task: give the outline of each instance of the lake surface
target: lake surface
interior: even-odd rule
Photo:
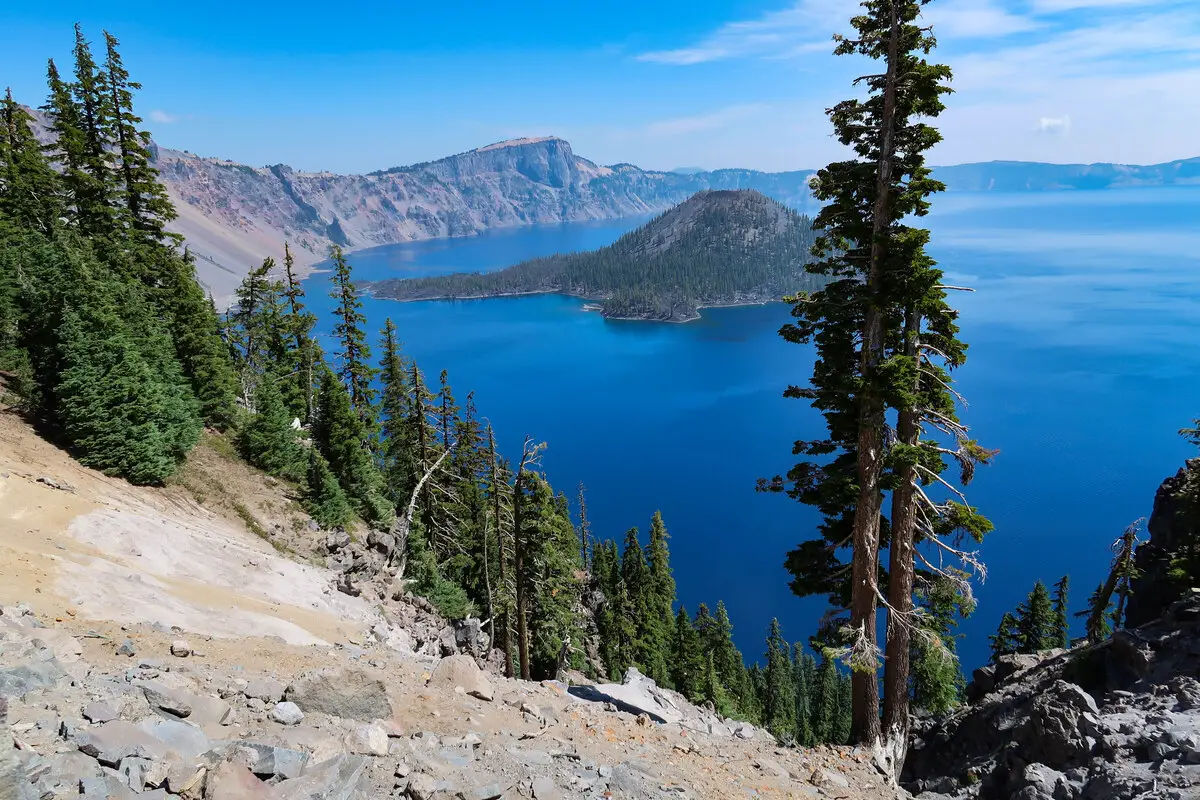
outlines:
[[[1176,434],[1200,409],[1200,189],[1170,188],[1027,194],[948,194],[938,198],[928,222],[934,232],[932,249],[953,283],[974,286],[975,294],[956,293],[971,359],[956,377],[971,406],[963,415],[983,444],[1001,450],[995,464],[979,471],[969,496],[995,522],[996,530],[981,549],[990,576],[978,589],[979,609],[962,627],[964,666],[968,671],[987,660],[988,635],[1040,577],[1048,583],[1070,573],[1074,611],[1107,573],[1111,543],[1132,520],[1149,514],[1156,487],[1195,451]],[[784,343],[775,332],[789,318],[783,305],[705,310],[701,320],[686,324],[607,321],[568,297],[538,296],[473,301],[404,303],[366,297],[363,307],[375,331],[391,316],[407,348],[431,378],[446,368],[459,401],[474,389],[479,411],[495,425],[503,449],[514,454],[527,433],[550,443],[543,460],[553,486],[574,498],[577,483],[585,482],[594,533],[619,540],[631,525],[645,530],[656,508],[665,515],[681,601],[693,612],[699,602],[727,601],[739,645],[749,660],[761,658],[768,622],[777,616],[791,640],[807,640],[825,604],[798,599],[790,592],[782,562],[787,551],[809,536],[817,519],[809,509],[782,496],[755,494],[755,479],[787,471],[792,440],[819,437],[822,419],[803,402],[780,397],[787,384],[805,382],[811,370],[811,349]],[[603,246],[644,221],[637,219],[505,230],[471,238],[395,245],[351,254],[357,280],[495,269],[532,256]],[[328,276],[317,274],[306,281],[311,305],[329,326]]]

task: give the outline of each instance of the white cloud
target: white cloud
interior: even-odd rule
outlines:
[[[1012,13],[999,6],[992,0],[954,0],[953,2],[930,5],[925,15],[928,22],[933,25],[934,35],[961,38],[999,38],[1039,28],[1039,22],[1030,17]]]
[[[654,122],[647,126],[646,133],[652,136],[675,136],[724,127],[730,124],[760,114],[771,107],[765,104],[741,104],[698,115]]]
[[[171,124],[178,121],[180,117],[161,110],[151,110],[148,116],[150,121],[161,124]]]
[[[1060,117],[1042,117],[1038,119],[1035,128],[1039,133],[1064,135],[1069,132],[1071,125],[1071,120],[1069,116],[1064,116]]]

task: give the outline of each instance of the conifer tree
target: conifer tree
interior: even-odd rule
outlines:
[[[345,384],[350,394],[350,402],[369,432],[374,427],[374,416],[372,406],[375,394],[370,383],[378,372],[370,364],[370,351],[363,328],[366,319],[361,310],[362,304],[357,287],[353,282],[351,268],[338,244],[331,247],[331,257],[334,267],[334,288],[330,296],[338,302],[335,311],[337,322],[333,332],[340,345],[337,355],[339,366],[337,374]]]
[[[996,633],[989,637],[991,644],[991,660],[994,664],[1000,656],[1016,653],[1020,647],[1020,634],[1017,618],[1011,613],[1005,611]]]
[[[1019,646],[1017,653],[1035,653],[1052,648],[1056,639],[1056,628],[1053,609],[1049,593],[1044,583],[1038,579],[1026,600],[1018,608],[1016,614]]]
[[[275,377],[268,372],[256,387],[254,401],[255,411],[240,434],[239,445],[243,456],[253,465],[272,475],[299,478],[303,473],[303,456],[291,423],[291,418],[283,404]]]
[[[706,703],[711,703],[713,708],[721,715],[728,716],[735,711],[729,696],[728,689],[722,685],[717,674],[712,655],[711,653],[701,653],[703,668],[699,693],[699,702]]]
[[[722,685],[728,688],[739,713],[744,717],[753,718],[757,717],[756,701],[757,695],[749,679],[742,654],[738,651],[733,641],[733,628],[724,601],[718,601],[713,619],[711,632],[704,642],[705,648],[713,654],[714,663]]]
[[[295,262],[289,246],[285,241],[284,252],[284,277],[282,285],[282,299],[286,307],[285,329],[284,334],[292,339],[286,372],[287,376],[281,387],[281,392],[290,411],[305,423],[311,423],[315,408],[315,392],[318,375],[317,367],[321,359],[319,348],[311,335],[316,323],[316,317],[306,309],[303,300],[305,293],[301,283],[296,275]]]
[[[70,86],[71,97],[77,110],[75,114],[81,136],[80,169],[75,194],[80,200],[80,227],[89,235],[107,235],[113,232],[116,205],[114,195],[116,187],[111,170],[112,156],[109,150],[109,133],[113,120],[113,112],[109,96],[106,75],[99,70],[80,25],[75,24],[74,73],[75,80]]]
[[[558,672],[561,656],[567,655],[563,667],[572,666],[571,653],[578,648],[582,637],[575,612],[582,588],[577,578],[580,568],[575,533],[564,498],[556,496],[541,474],[530,472],[527,482],[530,490],[521,515],[524,529],[519,538],[523,543],[523,561],[528,574],[528,592],[530,651],[530,672],[535,678],[554,679],[563,677]]]
[[[57,227],[63,214],[59,178],[50,165],[31,129],[32,118],[25,109],[14,101],[10,90],[6,90],[3,105],[0,109],[0,217],[9,219],[16,225],[48,235]]]
[[[813,712],[812,727],[815,741],[825,743],[835,742],[837,735],[839,705],[839,680],[834,660],[828,652],[823,652],[821,661],[816,673],[815,688],[813,695]]]
[[[313,442],[327,461],[330,468],[358,513],[369,523],[385,529],[391,524],[394,510],[382,495],[382,482],[366,446],[366,433],[360,418],[351,407],[347,390],[329,369],[325,368],[322,375],[318,397],[319,412],[312,431]]]
[[[851,676],[838,674],[837,679],[837,695],[838,701],[832,731],[831,744],[844,745],[851,743],[853,704],[853,689]]]
[[[782,635],[778,619],[772,619],[766,644],[766,665],[764,677],[763,712],[763,723],[772,734],[781,739],[795,735],[796,689],[794,682],[794,667],[790,655],[790,647]]]
[[[176,218],[177,214],[164,186],[159,182],[157,172],[152,165],[151,142],[149,133],[138,128],[142,121],[133,111],[133,91],[141,88],[140,84],[131,81],[118,52],[119,41],[105,30],[106,58],[104,71],[110,117],[109,140],[115,144],[121,183],[120,196],[132,230],[150,242],[159,243],[170,236],[165,229],[165,224]]]
[[[631,617],[636,630],[633,646],[633,662],[645,674],[662,685],[668,685],[664,643],[661,637],[661,610],[652,575],[639,540],[637,528],[631,528],[626,535],[621,561],[623,582],[631,608]]]
[[[442,446],[443,450],[450,450],[452,442],[451,433],[455,428],[455,423],[459,410],[455,402],[452,390],[448,381],[448,370],[442,370],[439,377],[440,389],[437,396],[438,410],[438,423]]]
[[[930,713],[946,713],[960,703],[965,686],[965,681],[957,657],[956,636],[953,632],[957,626],[956,617],[964,617],[973,612],[973,604],[961,597],[957,581],[934,576],[923,578],[917,592],[922,611],[919,621],[919,630],[912,638],[911,677],[913,705]]]
[[[309,450],[306,478],[305,509],[316,523],[325,529],[344,528],[348,525],[352,512],[344,492],[320,452],[314,447]]]
[[[587,512],[586,493],[584,484],[581,480],[578,487],[578,498],[580,521],[579,526],[580,548],[581,556],[584,563],[591,563],[590,544],[591,532],[590,534],[590,523]]]
[[[64,431],[82,463],[139,484],[160,484],[170,475],[199,436],[200,424],[186,397],[168,383],[158,379],[116,317],[104,312],[67,310],[59,335],[62,372],[55,390]]]
[[[1099,584],[1096,589],[1090,596],[1085,610],[1074,615],[1085,618],[1086,622],[1088,641],[1092,643],[1100,642],[1111,636],[1113,628],[1112,620],[1113,612],[1111,601],[1111,593],[1106,593],[1104,584]]]
[[[657,681],[667,678],[665,658],[670,651],[670,643],[674,633],[675,623],[673,608],[676,597],[676,586],[669,563],[669,553],[667,542],[669,536],[660,512],[656,511],[651,521],[649,540],[646,547],[646,558],[649,574],[649,600],[652,616],[646,622],[646,632],[650,641],[649,646],[660,653],[661,657],[656,659],[652,670],[659,670],[658,662],[662,662],[661,673],[647,673]]]
[[[892,535],[889,625],[888,684],[888,741],[901,751],[906,740],[914,541],[961,529],[978,536],[988,527],[966,503],[934,503],[912,486],[934,482],[949,486],[938,474],[944,469],[937,447],[921,441],[922,427],[931,420],[955,438],[965,472],[985,452],[965,438],[965,430],[953,418],[953,393],[947,388],[945,368],[961,364],[963,347],[955,338],[954,313],[946,304],[939,274],[924,251],[928,233],[902,224],[906,218],[927,213],[929,195],[944,187],[930,179],[923,154],[940,139],[936,130],[919,120],[940,114],[950,69],[924,60],[935,44],[929,29],[917,23],[926,0],[864,0],[862,13],[851,20],[858,38],[837,37],[836,54],[859,54],[882,62],[882,73],[862,78],[870,97],[841,102],[828,111],[838,138],[855,151],[856,159],[827,165],[813,180],[814,196],[827,204],[814,223],[820,233],[808,271],[830,280],[820,291],[792,298],[794,322],[780,330],[787,341],[816,344],[817,358],[809,387],[790,387],[785,395],[808,399],[825,417],[829,435],[820,441],[795,443],[795,452],[810,458],[789,472],[790,495],[821,510],[823,541],[807,542],[788,556],[796,592],[829,594],[838,607],[849,607],[847,634],[854,688],[854,740],[871,745],[880,740],[876,622],[880,543]],[[898,442],[887,455],[896,476],[891,529],[881,526],[883,490],[887,487],[884,439],[888,406],[899,412]],[[851,546],[850,583],[836,551],[847,543]],[[782,477],[762,488],[784,490]],[[922,347],[931,340],[950,349]],[[920,519],[932,520],[922,531]]]
[[[1053,646],[1059,648],[1070,648],[1070,638],[1068,608],[1069,575],[1064,575],[1055,585],[1054,589],[1053,608],[1055,634]]]
[[[395,326],[389,317],[382,332],[380,371],[382,385],[381,404],[383,444],[381,450],[385,482],[391,499],[399,506],[407,504],[409,498],[405,494],[405,489],[416,482],[411,441],[409,435],[412,429],[409,420],[410,388],[408,382],[407,369],[401,353]]]
[[[795,690],[795,740],[798,745],[807,747],[815,744],[812,727],[813,699],[816,665],[815,659],[804,651],[803,646],[799,643],[794,643],[792,659]]]
[[[170,259],[170,266],[164,270],[164,291],[160,294],[166,301],[177,356],[190,381],[191,388],[199,404],[201,418],[205,424],[218,430],[226,430],[235,423],[238,383],[228,353],[219,333],[220,323],[215,311],[196,279],[193,262],[186,249],[183,259]]]
[[[707,661],[703,654],[700,638],[685,608],[681,606],[676,616],[670,663],[670,678],[675,690],[694,702],[699,702],[704,694],[705,672],[707,668]]]
[[[272,364],[269,342],[274,333],[273,327],[277,322],[272,311],[276,308],[279,285],[271,280],[270,274],[275,268],[275,261],[268,256],[258,268],[251,270],[236,289],[236,302],[230,310],[229,327],[230,345],[236,355],[243,402],[247,409],[253,409],[253,395],[258,376]]]
[[[85,139],[79,112],[71,92],[70,84],[62,78],[54,60],[49,59],[47,73],[50,97],[41,108],[47,114],[52,141],[42,148],[47,156],[60,164],[64,197],[71,221],[86,235],[95,227],[96,214],[91,207],[96,192],[91,175],[85,169]]]

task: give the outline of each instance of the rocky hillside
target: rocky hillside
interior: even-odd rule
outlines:
[[[1189,597],[1174,603],[1162,617],[1142,627],[1122,630],[1100,644],[1032,655],[1001,656],[996,665],[977,670],[967,691],[972,703],[946,719],[928,720],[918,728],[905,767],[905,781],[919,800],[978,798],[991,800],[1189,800],[1200,797],[1200,615],[1200,590],[1192,590]]]
[[[784,749],[763,731],[697,707],[632,670],[621,684],[593,684],[577,673],[567,682],[528,683],[504,678],[479,619],[450,626],[382,569],[389,541],[312,530],[284,486],[236,462],[215,437],[197,448],[177,481],[162,489],[136,488],[80,466],[0,406],[0,800],[71,798],[218,800],[363,800],[388,797],[430,800],[777,797],[816,797],[874,800],[895,796],[864,754],[847,748]]]
[[[697,318],[699,307],[771,302],[793,292],[815,288],[815,278],[805,272],[815,235],[810,219],[753,190],[702,191],[610,245],[595,251],[538,258],[494,272],[382,281],[371,285],[377,296],[403,300],[454,299],[540,293],[562,293],[598,302],[606,318],[684,321]]]

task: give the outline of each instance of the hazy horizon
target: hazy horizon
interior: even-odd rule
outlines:
[[[154,14],[65,0],[51,7],[26,4],[5,14],[9,45],[0,54],[0,70],[20,101],[37,106],[45,99],[45,56],[67,63],[76,20],[94,42],[106,27],[120,38],[128,67],[144,84],[137,101],[158,143],[251,164],[285,163],[302,170],[356,173],[431,160],[530,133],[555,133],[597,164],[627,162],[664,171],[685,164],[711,169],[738,166],[772,172],[812,168],[842,157],[844,150],[831,136],[824,109],[850,95],[850,81],[866,70],[859,59],[833,57],[831,35],[846,31],[853,0],[736,0],[722,3],[669,0],[562,6],[524,0],[499,7],[471,1],[453,8],[360,3],[350,15],[305,2],[237,4],[222,0],[199,7],[162,7]],[[1200,33],[1200,4],[1176,0],[957,0],[929,5],[927,16],[939,38],[936,59],[953,67],[955,92],[938,124],[946,140],[929,155],[939,165],[1011,160],[1051,163],[1160,164],[1196,153],[1189,134],[1200,124],[1200,106],[1178,101],[1200,91],[1193,45]]]

